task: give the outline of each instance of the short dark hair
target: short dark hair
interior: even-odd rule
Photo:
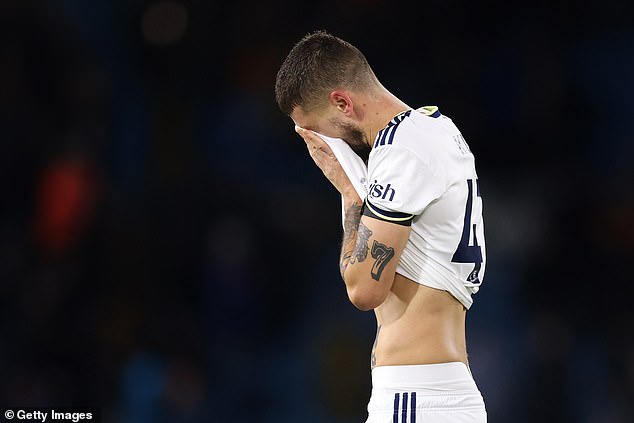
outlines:
[[[305,111],[313,110],[325,101],[330,92],[335,89],[345,88],[350,89],[364,89],[376,82],[376,78],[364,55],[353,45],[324,31],[316,31],[305,36],[293,47],[278,71],[275,86],[276,101],[283,113],[290,115],[297,106],[301,106]]]

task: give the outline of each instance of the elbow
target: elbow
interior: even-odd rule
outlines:
[[[347,290],[349,299],[352,304],[357,308],[362,311],[369,311],[374,309],[382,304],[385,299],[385,296],[380,294],[381,293],[371,291],[366,289],[361,289],[358,287],[353,288],[348,288]]]

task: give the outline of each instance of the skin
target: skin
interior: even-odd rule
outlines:
[[[332,91],[323,105],[307,113],[299,106],[293,110],[291,117],[295,123],[297,132],[305,142],[311,158],[342,196],[345,210],[344,230],[340,260],[340,269],[350,301],[362,311],[374,310],[377,321],[377,334],[372,352],[371,366],[429,364],[461,361],[467,363],[465,332],[466,308],[448,292],[421,285],[395,272],[412,228],[361,215],[362,201],[329,147],[315,132],[345,140],[357,153],[369,152],[376,135],[395,115],[410,108],[378,83],[372,88],[359,93],[349,89],[340,89]]]

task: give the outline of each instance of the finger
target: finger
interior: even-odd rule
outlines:
[[[315,144],[311,138],[309,136],[308,131],[302,128],[296,127],[296,132],[301,136],[304,141],[308,146],[313,145]]]
[[[309,154],[311,158],[317,166],[323,170],[323,169],[327,164],[327,160],[326,156],[323,151],[320,150],[315,148],[308,147]]]
[[[307,134],[307,130],[304,129],[304,128],[297,126],[295,126],[295,131],[301,136],[304,141],[306,141]]]
[[[329,163],[335,162],[339,163],[337,159],[333,152],[328,148],[327,151],[320,146],[312,145],[307,143],[306,146],[308,151],[310,155],[313,159],[318,165],[325,165]]]
[[[317,153],[313,153],[311,157],[316,165],[325,173],[330,173],[334,171],[340,167],[337,161],[333,158],[325,154]]]
[[[329,149],[329,148],[326,142],[314,132],[305,130],[305,138],[310,144],[314,145],[323,150]]]
[[[308,145],[312,145],[324,150],[330,151],[328,144],[319,136],[314,132],[300,127],[296,127],[296,131],[304,140]]]

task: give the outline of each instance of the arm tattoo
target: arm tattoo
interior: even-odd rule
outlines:
[[[375,262],[371,269],[371,275],[374,280],[379,281],[382,273],[384,269],[389,262],[394,256],[394,249],[378,242],[379,241],[374,240],[371,252],[371,256],[375,259]]]
[[[361,218],[362,204],[354,203],[345,211],[344,232],[342,244],[345,246],[356,236],[358,226]]]
[[[376,349],[378,341],[379,333],[381,329],[381,325],[380,324],[377,326],[377,330],[375,340],[372,348],[371,357],[371,369],[374,369],[376,366]]]
[[[369,248],[368,245],[369,239],[372,235],[372,231],[365,225],[360,220],[357,232],[357,238],[354,250],[353,251],[353,258],[354,262],[363,262],[367,257],[368,252]]]
[[[340,258],[340,272],[343,279],[343,277],[347,266],[353,259],[353,251],[354,243],[351,247],[349,244],[353,242],[356,238],[361,216],[362,206],[363,205],[355,202],[345,211],[344,230]]]

